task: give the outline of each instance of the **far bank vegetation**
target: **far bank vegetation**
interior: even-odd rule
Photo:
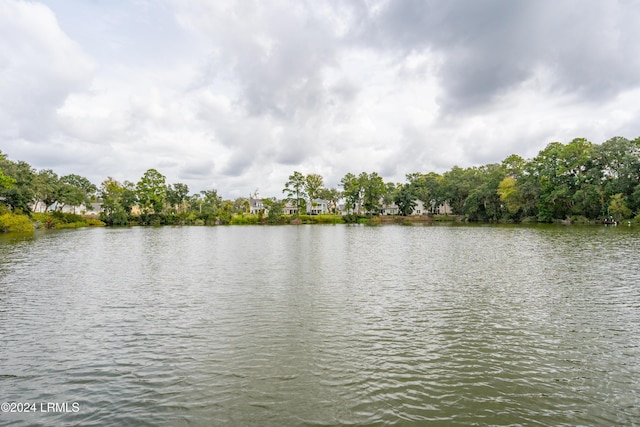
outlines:
[[[108,176],[98,187],[79,175],[58,176],[52,169],[36,170],[24,161],[11,161],[0,151],[0,231],[29,232],[36,228],[69,228],[90,226],[267,224],[402,223],[408,221],[457,220],[487,222],[552,222],[579,223],[640,221],[640,138],[630,140],[623,137],[614,137],[601,144],[595,144],[583,138],[577,138],[568,143],[551,142],[531,160],[512,154],[499,163],[463,168],[456,166],[441,174],[433,172],[417,172],[406,175],[406,182],[385,182],[377,172],[348,173],[341,179],[339,188],[326,188],[322,176],[294,171],[283,185],[282,197],[259,198],[257,192],[246,198],[223,199],[214,188],[190,195],[188,185],[181,183],[168,184],[164,175],[155,169],[148,169],[137,182],[120,182]]]

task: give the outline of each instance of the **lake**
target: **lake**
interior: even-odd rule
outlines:
[[[313,426],[340,425],[590,425],[639,425],[640,417],[640,227],[570,226],[302,226],[237,226],[221,227],[106,228],[39,232],[28,238],[0,236],[0,402],[4,402],[0,425],[166,425]]]

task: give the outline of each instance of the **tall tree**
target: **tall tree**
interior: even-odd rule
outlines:
[[[323,186],[323,179],[321,175],[317,174],[308,174],[305,178],[305,184],[304,189],[309,201],[309,209],[312,210],[314,206],[315,200],[319,197],[319,193]]]
[[[86,178],[75,174],[70,174],[60,178],[62,195],[60,200],[61,204],[68,205],[75,207],[84,205],[87,206],[96,198],[97,187]]]
[[[182,183],[175,183],[175,184],[167,186],[166,193],[167,204],[168,204],[170,209],[175,211],[177,213],[181,213],[187,200],[189,189],[187,185]]]
[[[160,213],[163,211],[166,200],[166,177],[153,168],[147,170],[136,185],[137,196],[141,208],[144,213]]]
[[[13,188],[16,183],[16,181],[14,178],[4,175],[1,169],[0,170],[0,189],[8,189]]]
[[[283,191],[287,196],[287,200],[292,201],[295,205],[299,215],[300,213],[300,208],[304,203],[306,194],[305,190],[306,186],[306,179],[304,175],[298,171],[294,171],[294,173],[288,177],[290,178],[285,184]]]
[[[411,215],[417,203],[416,202],[415,186],[409,183],[405,184],[399,184],[396,189],[395,194],[394,201],[398,208],[400,214],[404,216]]]
[[[381,202],[386,190],[385,184],[382,178],[375,172],[370,173],[362,172],[359,177],[363,191],[363,206],[369,213],[369,217],[371,218],[374,212],[379,212]]]
[[[362,191],[363,189],[361,181],[355,175],[351,173],[347,173],[341,180],[341,185],[343,189],[343,194],[348,210],[350,209],[352,213],[356,212],[360,215],[360,209],[362,198]]]
[[[101,183],[99,192],[102,208],[100,214],[100,219],[108,225],[118,225],[123,226],[129,223],[128,213],[123,203],[123,196],[126,190],[119,182],[109,176],[106,180]]]
[[[203,218],[205,222],[210,223],[215,222],[219,215],[222,204],[222,198],[218,194],[216,189],[210,189],[201,191],[202,199],[200,211]]]
[[[341,192],[335,188],[322,188],[318,194],[319,198],[323,199],[329,202],[330,211],[335,214],[337,210],[339,200],[342,198],[342,192]]]
[[[51,207],[60,202],[63,192],[62,184],[57,174],[52,169],[43,169],[38,172],[34,180],[35,186],[36,203],[42,203],[45,207],[44,211],[47,212]]]

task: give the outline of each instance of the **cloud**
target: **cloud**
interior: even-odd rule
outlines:
[[[0,136],[4,139],[17,139],[24,138],[28,140],[42,138],[52,131],[52,122],[57,108],[61,106],[68,95],[87,88],[91,80],[94,69],[94,62],[82,52],[78,45],[60,30],[55,15],[46,7],[37,3],[2,1],[0,5],[0,102]]]
[[[456,164],[462,167],[497,162],[513,152],[529,158],[552,140],[568,141],[580,135],[599,143],[617,134],[633,138],[640,134],[637,99],[640,86],[639,29],[640,7],[637,2],[552,2],[548,0],[409,1],[300,2],[194,1],[83,2],[76,4],[55,0],[43,3],[0,0],[0,145],[11,158],[28,161],[38,168],[58,168],[58,174],[79,173],[98,183],[110,175],[119,180],[137,181],[147,168],[157,168],[170,183],[184,182],[195,192],[216,186],[223,197],[245,196],[257,187],[263,196],[280,196],[285,180],[295,170],[323,175],[326,184],[336,186],[346,172],[377,171],[387,180],[403,182],[405,174],[418,171],[444,172]]]
[[[442,64],[437,73],[444,91],[439,103],[447,113],[457,113],[482,108],[509,91],[516,90],[520,83],[528,79],[539,69],[548,70],[552,80],[548,89],[555,94],[571,93],[583,100],[598,101],[612,98],[630,85],[637,86],[640,81],[640,61],[637,55],[630,55],[640,35],[637,25],[633,25],[640,17],[640,8],[631,2],[589,2],[569,1],[560,3],[548,0],[527,0],[515,2],[502,0],[482,0],[471,2],[456,0],[445,2],[400,0],[385,2],[369,19],[358,35],[360,43],[367,45],[374,44],[405,55],[418,51],[432,51],[442,56]]]

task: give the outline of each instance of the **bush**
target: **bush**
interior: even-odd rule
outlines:
[[[235,225],[255,225],[259,223],[259,219],[258,215],[250,214],[239,214],[241,215],[236,215],[231,218],[230,224]]]
[[[362,215],[354,214],[348,214],[343,216],[342,215],[343,222],[349,224],[354,224],[359,223],[363,219],[367,219],[367,217]]]
[[[106,226],[105,222],[99,220],[94,218],[86,218],[76,214],[56,212],[51,212],[49,213],[33,213],[31,216],[36,224],[36,228],[43,227],[47,229],[57,229],[78,228],[90,226]]]
[[[571,224],[587,225],[592,223],[593,222],[584,216],[578,215],[574,215],[576,216],[571,216],[570,219]]]
[[[7,213],[0,216],[0,231],[4,232],[21,233],[30,233],[34,231],[34,227],[28,217],[24,215],[19,215]]]
[[[82,222],[85,220],[79,215],[71,213],[65,213],[57,211],[50,212],[51,217],[55,219],[58,223],[67,224]]]

